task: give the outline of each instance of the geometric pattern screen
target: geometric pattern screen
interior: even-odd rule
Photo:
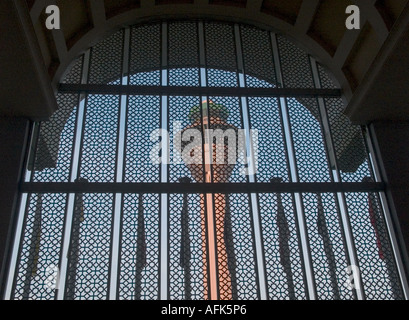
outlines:
[[[8,299],[35,299],[204,300],[379,299],[405,299],[407,285],[402,272],[400,256],[384,192],[366,128],[352,125],[343,113],[344,103],[337,83],[322,65],[284,36],[246,25],[196,20],[192,21],[168,21],[125,28],[102,40],[73,62],[62,80],[57,98],[59,108],[49,120],[34,124],[27,164],[23,179],[18,223],[7,290]]]

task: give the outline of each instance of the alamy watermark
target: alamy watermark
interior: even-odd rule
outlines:
[[[58,266],[54,265],[51,265],[46,268],[46,277],[45,284],[48,289],[53,290],[59,289],[58,284],[59,286],[60,272]]]
[[[348,277],[347,281],[345,282],[345,286],[350,290],[360,290],[361,288],[361,275],[359,267],[355,265],[351,265],[346,268],[346,272]]]
[[[359,267],[355,265],[349,265],[345,270],[347,278],[344,284],[347,289],[352,291],[353,290],[357,290],[357,291],[361,290],[361,275]],[[45,275],[46,275],[45,284],[46,288],[50,290],[54,290],[59,289],[60,273],[58,266],[52,264],[46,268]]]
[[[347,29],[350,30],[359,30],[361,26],[360,17],[360,8],[356,5],[349,5],[346,9],[345,13],[348,15],[349,15],[346,20],[345,24]]]
[[[60,19],[60,9],[56,4],[47,6],[45,11],[47,15],[46,23],[46,28],[50,30],[57,29],[57,30],[61,28]],[[346,8],[345,12],[348,16],[345,23],[347,30],[353,30],[360,29],[360,8],[356,5],[350,5]]]
[[[150,160],[152,164],[175,164],[198,165],[208,164],[217,165],[243,165],[240,169],[240,174],[245,175],[252,175],[256,174],[258,167],[258,140],[259,134],[258,130],[232,129],[208,129],[202,130],[195,128],[190,128],[183,130],[181,122],[177,121],[173,123],[172,132],[172,142],[171,135],[167,130],[159,129],[152,131],[150,135],[150,140],[153,144],[150,153]]]
[[[50,5],[46,7],[45,13],[48,15],[45,22],[46,28],[50,30],[57,29],[58,31],[61,27],[60,18],[60,10],[58,6],[56,5]]]

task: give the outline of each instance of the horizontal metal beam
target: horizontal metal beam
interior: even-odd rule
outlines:
[[[341,97],[341,90],[337,89],[289,88],[252,88],[230,87],[207,87],[177,86],[145,86],[123,85],[110,85],[88,84],[59,84],[59,93],[73,93],[96,94],[131,95],[163,95],[186,96],[237,96],[260,97],[306,97]]]
[[[351,192],[376,192],[385,190],[385,183],[280,183],[79,183],[57,183],[25,182],[20,185],[20,191],[24,193],[158,193],[172,194],[217,193],[229,194],[236,193],[324,193]]]

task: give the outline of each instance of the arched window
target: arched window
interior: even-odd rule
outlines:
[[[230,23],[195,20],[191,21],[167,21],[129,27],[116,32],[94,46],[74,61],[61,82],[57,96],[59,108],[49,120],[34,124],[25,173],[21,185],[21,201],[7,294],[10,299],[399,299],[404,297],[406,286],[392,221],[367,128],[352,125],[343,113],[342,93],[336,82],[320,63],[284,36],[250,26]]]

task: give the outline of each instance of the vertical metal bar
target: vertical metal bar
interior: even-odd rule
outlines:
[[[167,211],[168,205],[168,199],[167,194],[161,194],[160,201],[160,209],[161,213],[160,224],[160,282],[159,280],[160,286],[159,294],[160,296],[160,300],[167,300],[169,292],[168,289],[168,272],[169,272],[167,263],[168,261],[168,231],[167,233],[168,223]]]
[[[287,110],[287,102],[285,98],[280,97],[278,102],[280,107],[279,110],[283,124],[284,133],[290,169],[290,181],[294,182],[298,182],[298,171],[296,162],[295,157],[294,149],[290,127],[290,123]],[[277,82],[283,85],[283,79],[278,46],[276,36],[274,33],[270,33],[273,55],[276,72]]]
[[[354,240],[347,237],[352,234],[351,230],[347,231],[345,230],[345,226],[349,226],[350,229],[350,224],[347,213],[345,210],[345,206],[341,204],[344,198],[344,193],[333,193],[337,212],[343,245],[343,249],[344,249],[347,266],[356,265],[350,261],[353,257],[352,253],[356,251],[354,245]],[[354,299],[358,298],[356,289],[355,291],[354,289],[353,294]]]
[[[73,134],[72,149],[69,172],[68,175],[69,182],[73,182],[77,178],[73,173],[78,171],[74,169],[74,163],[78,164],[77,163],[78,155],[77,145],[82,137],[78,136],[79,128],[79,122],[82,126],[82,121],[83,117],[79,117],[81,101],[85,100],[85,96],[77,92],[77,105],[72,109],[75,109],[75,118]],[[86,84],[88,75],[88,71],[90,60],[90,50],[82,55],[82,60],[81,71],[80,80],[79,78],[81,84]],[[77,156],[74,154],[77,149]],[[81,129],[80,133],[83,130]]]
[[[374,131],[373,125],[371,125],[366,127],[363,133],[366,145],[368,149],[369,153],[369,163],[374,174],[375,181],[377,182],[381,182],[385,180],[381,171],[381,160],[378,159],[379,157],[378,147],[376,139],[376,135]]]
[[[71,233],[73,221],[74,211],[75,193],[69,193],[67,199],[68,199],[67,204],[65,222],[65,226],[63,238],[61,259],[60,266],[60,274],[58,287],[57,300],[63,300],[65,295],[65,285],[67,276],[68,262],[68,257],[71,239]]]
[[[37,273],[37,267],[40,249],[41,233],[42,206],[42,200],[43,194],[38,192],[37,198],[32,226],[32,232],[31,230],[29,249],[29,257],[32,258],[32,261],[27,263],[27,268],[25,271],[25,278],[23,288],[22,299],[27,301],[30,297],[30,289],[32,280]]]
[[[30,205],[30,201],[33,195],[33,194],[29,193],[27,197],[26,204],[22,213],[23,217],[22,218],[21,231],[25,231],[27,224],[29,207]],[[25,234],[20,237],[19,241],[18,246],[16,249],[18,253],[16,264],[16,268],[18,268],[21,262],[21,258],[22,258],[21,254],[22,252],[25,235]],[[16,298],[15,297],[15,293],[17,282],[17,274],[16,274],[13,282],[12,293],[12,299]],[[27,263],[27,268],[29,268],[29,263]],[[20,298],[24,300],[24,297]]]
[[[118,272],[119,254],[121,217],[122,212],[121,211],[122,206],[121,203],[122,199],[121,194],[118,193],[114,195],[114,201],[112,235],[112,242],[110,262],[111,262],[109,292],[109,299],[116,300],[117,290]],[[120,109],[118,123],[117,147],[116,170],[116,183],[123,183],[124,165],[125,135],[127,106],[127,96],[123,94],[120,98]],[[129,75],[129,59],[130,37],[130,29],[128,26],[124,31],[122,66],[122,73],[121,83],[125,85],[128,83]]]
[[[214,194],[203,194],[204,200],[204,214],[206,222],[207,250],[208,277],[209,281],[208,296],[209,300],[219,300],[219,284],[218,267],[217,236],[216,225],[217,223],[215,214],[216,212]],[[210,141],[210,113],[208,107],[210,103],[208,98],[205,103],[202,103],[201,114],[202,112],[202,127],[204,139],[203,140],[203,149],[204,166],[204,183],[213,183],[212,160],[212,141]]]
[[[60,265],[60,274],[58,287],[57,300],[63,300],[65,295],[65,287],[67,275],[68,262],[68,257],[71,239],[72,229],[72,225],[74,217],[75,194],[71,193],[67,197],[67,205],[65,221],[65,227],[62,240],[62,251]],[[71,164],[70,182],[75,182],[79,177],[79,173],[80,169],[79,166],[81,154],[81,150],[85,120],[85,113],[86,95],[81,94],[79,98],[79,104],[77,108],[77,115],[73,150]],[[85,84],[88,82],[88,78],[90,62],[90,49],[84,55],[83,65],[81,79],[81,84]]]
[[[10,267],[7,281],[7,285],[5,293],[5,299],[8,300],[13,299],[15,294],[16,274],[20,258],[20,249],[23,238],[22,234],[24,230],[23,228],[25,224],[25,219],[28,208],[29,203],[28,198],[29,200],[30,195],[26,193],[21,195],[20,205],[14,240],[13,247],[12,255],[10,261]]]
[[[120,299],[120,291],[121,289],[119,280],[121,275],[121,256],[123,243],[122,238],[123,240],[123,230],[124,222],[123,215],[125,204],[124,206],[125,198],[125,194],[121,192],[121,197],[120,208],[121,216],[119,220],[119,240],[120,238],[118,249],[118,265],[117,278],[116,295],[117,299]]]
[[[409,299],[409,287],[408,280],[406,276],[404,260],[403,254],[407,254],[400,250],[399,242],[403,244],[403,239],[397,239],[402,237],[399,231],[395,230],[394,226],[399,225],[396,221],[396,214],[393,209],[389,205],[388,195],[384,192],[380,192],[380,198],[386,224],[397,268],[400,278],[405,299]],[[372,126],[365,130],[364,138],[365,138],[371,157],[371,163],[375,176],[376,181],[383,181],[381,171],[377,155],[379,154],[375,149],[377,145],[376,140],[376,136]]]
[[[294,193],[297,216],[298,227],[300,233],[300,237],[302,248],[303,259],[305,266],[305,273],[307,278],[307,282],[309,297],[312,301],[313,300],[317,299],[316,289],[311,256],[311,250],[309,245],[308,234],[307,228],[305,220],[305,214],[302,197],[302,194],[298,193]]]
[[[334,300],[340,300],[340,293],[337,279],[336,270],[337,269],[336,262],[336,258],[333,249],[330,236],[324,211],[324,206],[321,193],[317,192],[316,194],[317,202],[317,227],[318,233],[322,240],[325,254],[328,266],[328,273],[331,283],[331,287]]]
[[[209,281],[208,298],[211,300],[219,300],[219,288],[218,265],[217,247],[216,228],[215,214],[216,210],[215,207],[214,194],[205,194],[204,197],[205,201],[205,205],[207,233],[207,239],[208,247],[207,245],[208,261],[208,277]]]
[[[312,264],[309,245],[308,236],[304,215],[304,211],[302,201],[302,195],[299,193],[294,193],[293,195],[295,202],[297,222],[302,249],[302,253],[307,284],[309,298],[313,300],[316,299],[316,294],[315,283]],[[299,182],[297,165],[294,147],[292,139],[292,134],[290,120],[288,112],[287,100],[284,98],[280,98],[280,110],[284,125],[284,130],[289,158],[291,178],[291,182]],[[283,83],[283,77],[281,68],[281,64],[278,45],[276,35],[272,32],[270,33],[274,60],[274,64],[276,69],[277,83]]]
[[[183,199],[182,208],[180,216],[181,226],[181,237],[180,256],[180,260],[179,264],[184,271],[184,296],[185,300],[191,300],[191,250],[189,220],[189,212],[188,193],[185,193],[182,195]],[[184,177],[179,179],[179,182],[184,183],[190,183],[191,181],[189,177]]]
[[[236,49],[236,55],[239,83],[239,87],[244,88],[246,87],[244,72],[245,73],[244,67],[243,52],[241,37],[240,27],[238,24],[234,24],[234,37]]]
[[[24,181],[27,182],[33,181],[36,159],[36,151],[38,143],[39,136],[40,130],[40,123],[36,122],[35,121],[32,125],[31,136],[30,142],[28,150],[29,154],[28,155],[28,159],[24,177]]]
[[[341,182],[340,176],[335,149],[333,144],[331,131],[326,108],[324,100],[321,96],[317,98],[320,120],[324,136],[325,148],[327,156],[329,162],[330,170],[332,181],[337,182]],[[322,87],[320,79],[316,60],[310,56],[310,63],[312,71],[313,79],[316,88],[321,89]]]
[[[254,243],[256,251],[257,271],[258,278],[259,284],[260,296],[260,300],[268,300],[267,279],[265,268],[264,246],[263,245],[261,230],[261,223],[259,215],[259,211],[258,194],[250,193],[250,199],[252,216],[254,239]]]
[[[71,300],[75,300],[75,295],[76,287],[75,287],[77,275],[77,270],[79,262],[80,247],[81,243],[81,225],[84,220],[85,213],[85,209],[83,193],[76,193],[75,195],[73,213],[71,231],[70,237],[70,241],[67,252],[67,259],[68,263],[67,268],[67,274],[66,279],[70,280],[66,285],[65,299]],[[82,178],[77,180],[82,181]],[[86,180],[84,178],[84,183]]]
[[[78,158],[74,154],[76,150],[77,141],[79,141],[79,137],[77,136],[78,132],[78,128],[79,126],[78,124],[79,120],[82,124],[82,117],[80,120],[79,114],[80,110],[81,98],[81,94],[77,93],[77,104],[78,105],[74,106],[75,112],[75,121],[73,125],[74,126],[73,135],[73,139],[72,143],[71,152],[70,165],[68,175],[68,181],[70,182],[75,181],[75,178],[73,174],[74,170],[74,160]]]
[[[122,197],[120,193],[116,193],[114,196],[113,218],[112,219],[113,223],[112,228],[112,242],[110,262],[111,266],[110,271],[109,294],[109,300],[117,300],[117,295],[118,267],[120,259],[119,253],[120,241],[121,212],[121,205]]]
[[[389,207],[387,197],[384,191],[379,193],[381,205],[383,211],[386,224],[389,236],[391,243],[393,254],[400,279],[402,287],[403,292],[406,300],[409,300],[409,289],[408,280],[406,276],[404,264],[402,257],[402,252],[398,244],[397,233],[395,232],[393,220],[392,213]]]
[[[80,100],[77,111],[76,130],[76,135],[74,139],[74,149],[72,161],[71,173],[70,182],[75,182],[76,179],[79,178],[81,156],[82,142],[84,131],[85,122],[86,114],[86,109],[87,97],[83,96]]]
[[[343,230],[344,228],[345,237],[347,245],[347,249],[350,262],[352,266],[357,266],[359,271],[359,262],[355,248],[355,244],[351,227],[351,224],[349,219],[348,208],[345,197],[345,193],[341,193],[337,192],[337,197],[340,208],[342,220]],[[365,294],[361,276],[359,278],[360,281],[359,286],[355,286],[355,290],[358,300],[365,300]]]
[[[130,72],[129,67],[130,63],[130,46],[131,30],[129,26],[125,28],[124,33],[124,38],[122,68],[122,75],[121,84],[123,85],[127,85],[129,84]]]
[[[124,172],[125,141],[126,131],[126,119],[128,104],[128,96],[124,95],[121,95],[120,100],[119,125],[117,147],[117,159],[116,182],[120,183],[123,182]],[[125,28],[124,41],[123,67],[122,74],[122,84],[126,85],[128,82],[129,76],[127,76],[129,73],[129,64],[130,32],[130,28]]]
[[[141,300],[142,296],[142,288],[143,270],[147,264],[147,258],[146,235],[144,213],[144,202],[143,204],[144,199],[143,194],[140,193],[138,196],[138,210],[137,225],[137,234],[136,243],[137,241],[135,268],[135,283],[134,300]]]
[[[402,287],[400,281],[397,286],[393,278],[395,271],[397,268],[394,257],[393,245],[391,246],[390,240],[390,236],[383,237],[380,233],[385,225],[387,234],[389,234],[388,230],[388,226],[387,221],[384,225],[384,222],[382,204],[378,193],[372,192],[368,192],[368,207],[370,222],[374,230],[375,234],[378,251],[379,258],[383,260],[385,264],[386,269],[386,273],[390,281],[391,285],[392,296],[393,300],[400,299],[402,292]]]
[[[17,217],[16,225],[12,247],[10,262],[7,275],[6,286],[6,290],[5,290],[2,298],[6,300],[14,299],[18,271],[17,269],[21,260],[21,250],[24,237],[23,233],[26,223],[26,216],[29,206],[29,199],[32,194],[20,193],[19,197],[18,208],[19,206]],[[26,183],[32,181],[34,175],[35,157],[37,147],[40,123],[32,123],[31,126],[29,135],[31,138],[27,148],[28,152],[27,158],[25,158],[23,178]]]
[[[111,245],[110,268],[109,291],[108,296],[110,300],[116,300],[117,296],[118,267],[120,259],[119,253],[120,241],[120,236],[121,216],[122,212],[121,211],[122,206],[121,205],[122,198],[120,193],[116,193],[114,196],[112,215],[113,213],[112,222],[112,234]]]
[[[81,94],[79,98],[79,105],[77,111],[76,130],[76,134],[74,138],[74,149],[72,157],[72,162],[70,182],[74,182],[79,176],[79,165],[81,152],[81,148],[83,136],[83,129],[85,122],[85,113],[86,95]],[[90,63],[90,49],[84,55],[84,61],[81,80],[81,84],[86,84],[88,80],[89,67]]]
[[[205,225],[207,266],[207,282],[208,286],[207,291],[207,298],[211,300],[219,300],[219,286],[217,248],[216,227],[215,214],[216,210],[215,207],[214,194],[203,194],[203,205]],[[202,129],[204,138],[202,142],[203,158],[204,167],[203,174],[203,180],[207,183],[212,183],[213,179],[212,168],[212,162],[210,138],[208,135],[207,136],[210,123],[208,106],[210,102],[209,97],[202,96],[201,99],[202,103],[205,102],[205,110],[201,109]],[[205,35],[204,22],[199,20],[198,25],[199,49],[200,77],[200,83],[201,87],[208,87],[208,80],[206,58]]]
[[[324,131],[326,148],[332,171],[330,170],[334,182],[342,182],[337,160],[335,148],[332,138],[332,134],[324,98],[318,97],[319,110],[322,126]],[[342,192],[337,194],[338,207],[340,211],[341,227],[345,241],[346,249],[348,256],[348,260],[352,265],[359,266],[359,262],[357,258],[355,245],[354,242],[348,214],[346,209],[347,205],[345,200],[345,196]],[[322,85],[320,79],[316,60],[310,56],[310,64],[312,69],[313,79],[316,88],[321,89]],[[364,294],[357,292],[364,290],[361,284],[361,290],[356,290],[357,299],[364,299]]]
[[[268,295],[266,281],[264,250],[262,239],[260,218],[258,204],[258,198],[256,193],[250,194],[251,220],[253,223],[252,227],[253,233],[253,239],[255,248],[257,275],[259,290],[259,296],[261,300],[267,300]],[[250,125],[250,119],[248,107],[248,97],[242,97],[241,100],[243,125],[246,135],[246,152],[250,159],[250,163],[248,167],[248,180],[251,184],[256,182],[256,162],[257,160],[255,154],[254,145]],[[235,24],[234,27],[235,35],[236,51],[239,73],[239,86],[243,88],[246,87],[245,78],[244,74],[245,70],[243,55],[243,51],[241,39],[241,34],[239,25]]]
[[[207,78],[206,57],[205,44],[204,29],[204,25],[203,21],[199,21],[198,24],[199,47],[199,54],[200,74],[200,86],[203,87],[207,87]]]
[[[126,166],[126,155],[127,141],[128,121],[129,95],[121,96],[120,135],[121,146],[119,150],[118,161],[117,181],[123,182],[125,179],[127,167]],[[117,224],[118,228],[117,234],[119,238],[118,243],[118,252],[117,256],[118,258],[116,274],[116,289],[115,296],[119,297],[120,288],[119,283],[121,268],[121,256],[123,221],[124,203],[125,195],[122,193],[118,202],[116,202],[120,213],[115,215],[117,220],[114,222]],[[123,65],[123,71],[122,84],[129,84],[130,78],[130,56],[132,36],[131,35],[131,28],[128,27],[125,31]]]
[[[161,194],[160,197],[160,277],[159,299],[163,300],[167,300],[169,295],[169,268],[168,264],[169,258],[168,248],[169,236],[168,227],[169,223],[168,208],[168,194]],[[167,86],[169,73],[168,72],[168,27],[167,22],[163,22],[161,27],[162,59],[162,71],[161,78],[162,86]],[[161,175],[161,182],[164,183],[168,182],[168,169],[169,147],[169,140],[162,138],[162,144],[161,148],[162,152]],[[168,128],[168,96],[161,96],[161,127],[164,132],[167,132]]]
[[[290,236],[291,237],[287,219],[285,213],[284,207],[282,201],[282,194],[278,192],[276,193],[277,205],[277,209],[276,222],[278,230],[278,242],[280,258],[280,263],[286,276],[286,280],[289,300],[295,300],[296,298],[294,284],[293,273],[291,267],[291,251],[289,245]],[[271,179],[271,182],[281,182],[281,178],[276,177]]]

